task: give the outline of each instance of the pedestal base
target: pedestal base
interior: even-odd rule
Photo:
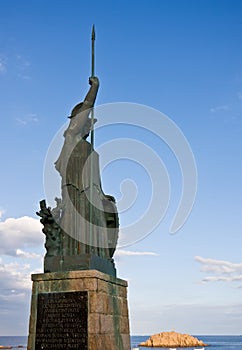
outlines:
[[[129,320],[128,316],[127,293],[127,282],[95,270],[88,270],[86,271],[77,271],[36,274],[32,275],[33,285],[28,344],[28,350],[59,350],[63,349],[78,350],[95,350],[99,349],[108,350],[130,350]]]
[[[108,260],[100,257],[96,255],[88,254],[83,254],[75,256],[46,256],[44,260],[44,273],[54,272],[58,272],[88,270],[97,270],[106,274],[116,277],[116,271],[113,259]]]

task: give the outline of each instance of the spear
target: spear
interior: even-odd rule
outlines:
[[[92,61],[91,72],[91,76],[94,77],[95,67],[95,28],[93,24],[92,30],[92,34],[91,38],[92,42]],[[94,127],[93,129],[94,123],[94,111],[92,108],[91,117],[91,141],[92,149],[94,146]]]
[[[94,149],[94,108],[92,108],[91,113],[91,148],[90,169],[90,202],[89,215],[90,235],[91,248],[91,252],[92,254],[94,248],[93,247],[94,240],[93,233],[93,153],[92,153]],[[91,62],[91,76],[94,77],[95,71],[95,28],[93,24],[92,28],[92,32],[91,39],[92,43]]]

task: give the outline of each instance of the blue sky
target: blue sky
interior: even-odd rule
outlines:
[[[97,105],[116,102],[126,102],[142,104],[158,110],[170,117],[183,132],[189,143],[196,161],[198,174],[198,189],[195,203],[190,216],[182,228],[174,235],[169,234],[169,228],[180,198],[182,186],[180,168],[169,147],[144,131],[136,131],[126,126],[115,127],[96,134],[96,144],[117,137],[132,137],[154,149],[167,167],[171,185],[171,200],[164,220],[147,238],[134,245],[119,250],[115,256],[119,277],[129,280],[129,301],[131,334],[149,334],[171,329],[196,334],[241,334],[242,318],[242,263],[241,250],[242,170],[241,161],[242,139],[242,1],[226,0],[96,1],[88,2],[60,0],[28,1],[2,0],[0,15],[0,114],[1,118],[0,139],[1,158],[0,187],[0,280],[0,335],[27,335],[30,298],[30,273],[41,271],[44,252],[41,227],[35,214],[39,201],[44,197],[43,176],[44,162],[48,148],[57,131],[61,128],[74,105],[81,100],[87,91],[90,72],[90,33],[93,22],[97,30],[96,50],[96,72],[101,82]],[[137,200],[131,210],[121,215],[121,225],[138,218],[149,199],[151,188],[147,173],[137,165],[128,160],[115,161],[103,173],[103,187],[106,192],[120,198],[120,184],[124,178],[133,178],[137,185]]]

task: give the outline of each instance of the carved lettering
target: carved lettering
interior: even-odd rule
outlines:
[[[42,293],[38,295],[37,316],[35,350],[46,350],[77,349],[88,350],[87,340],[88,342],[88,325],[87,321],[88,315],[88,301],[87,292],[65,292],[61,293]]]

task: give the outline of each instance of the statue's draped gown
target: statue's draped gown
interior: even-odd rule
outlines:
[[[62,176],[62,213],[60,221],[60,225],[64,232],[62,240],[62,247],[63,255],[77,255],[85,253],[91,253],[99,256],[103,258],[108,258],[108,241],[105,214],[103,203],[105,197],[101,188],[100,172],[99,167],[99,156],[92,148],[91,144],[85,140],[81,139],[76,145],[64,144],[61,154],[56,163],[56,168]],[[90,202],[89,200],[91,192],[91,156],[92,158],[92,219],[92,225],[90,225]]]

